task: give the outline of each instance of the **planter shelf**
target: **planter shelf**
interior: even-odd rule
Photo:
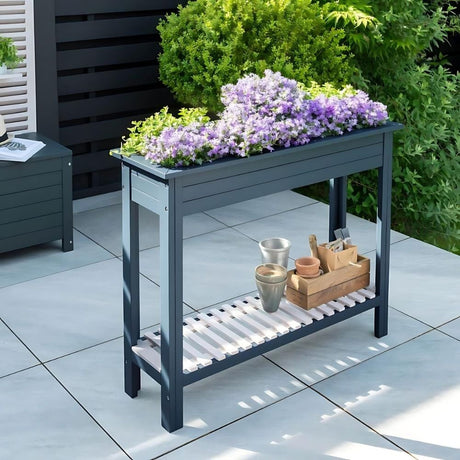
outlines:
[[[123,198],[123,251],[125,392],[135,398],[140,388],[140,369],[161,384],[162,425],[171,432],[183,427],[183,387],[239,363],[370,309],[375,309],[374,333],[378,338],[387,335],[391,192],[392,140],[394,131],[402,128],[402,124],[388,123],[382,127],[359,130],[340,136],[317,140],[305,145],[241,159],[231,158],[200,166],[181,169],[169,169],[152,164],[140,156],[125,157],[117,153],[112,154],[122,162]],[[306,311],[284,300],[278,313],[268,314],[262,311],[257,298],[247,298],[197,316],[183,319],[183,216],[190,214],[326,180],[330,181],[329,237],[334,240],[333,229],[346,227],[347,175],[378,168],[378,202],[376,234],[376,265],[375,294],[366,288]],[[161,328],[141,335],[139,316],[139,204],[160,216],[161,295]]]

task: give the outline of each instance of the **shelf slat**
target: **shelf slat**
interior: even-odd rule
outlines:
[[[264,312],[260,298],[249,296],[243,300],[235,300],[232,305],[225,304],[218,308],[213,308],[207,313],[199,313],[192,317],[184,318],[183,335],[183,368],[184,374],[189,374],[203,368],[241,353],[257,353],[254,349],[263,344],[262,350],[272,339],[282,340],[283,335],[305,328],[326,318],[342,313],[356,305],[356,301],[363,303],[368,299],[374,299],[376,295],[368,289],[364,289],[306,311],[283,298],[277,311],[272,313]],[[131,350],[139,356],[159,372],[161,372],[161,336],[159,332],[148,331]]]

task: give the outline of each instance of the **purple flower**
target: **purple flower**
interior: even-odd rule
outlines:
[[[221,99],[225,108],[216,121],[164,129],[160,135],[147,140],[145,155],[154,162],[169,167],[199,164],[226,156],[246,157],[252,154],[270,151],[277,147],[288,147],[306,144],[313,138],[342,134],[355,129],[380,125],[389,118],[384,104],[370,100],[367,94],[361,91],[340,93],[340,97],[334,96],[328,97],[322,94],[313,99],[309,99],[308,94],[296,81],[285,78],[278,72],[266,70],[263,77],[252,74],[243,77],[235,84],[223,85]]]

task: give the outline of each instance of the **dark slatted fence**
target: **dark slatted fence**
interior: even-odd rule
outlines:
[[[37,78],[37,122],[39,131],[72,149],[74,157],[73,168],[74,199],[114,190],[120,187],[119,163],[108,155],[109,149],[120,145],[121,137],[126,133],[132,119],[142,119],[166,105],[174,108],[174,101],[169,91],[159,82],[157,58],[160,48],[156,27],[161,17],[177,8],[179,0],[81,0],[74,2],[67,0],[40,0],[35,7]]]

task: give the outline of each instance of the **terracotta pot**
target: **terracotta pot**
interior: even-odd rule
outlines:
[[[319,276],[319,272],[320,260],[315,257],[303,257],[295,260],[296,272],[299,276],[305,276],[312,277]]]

